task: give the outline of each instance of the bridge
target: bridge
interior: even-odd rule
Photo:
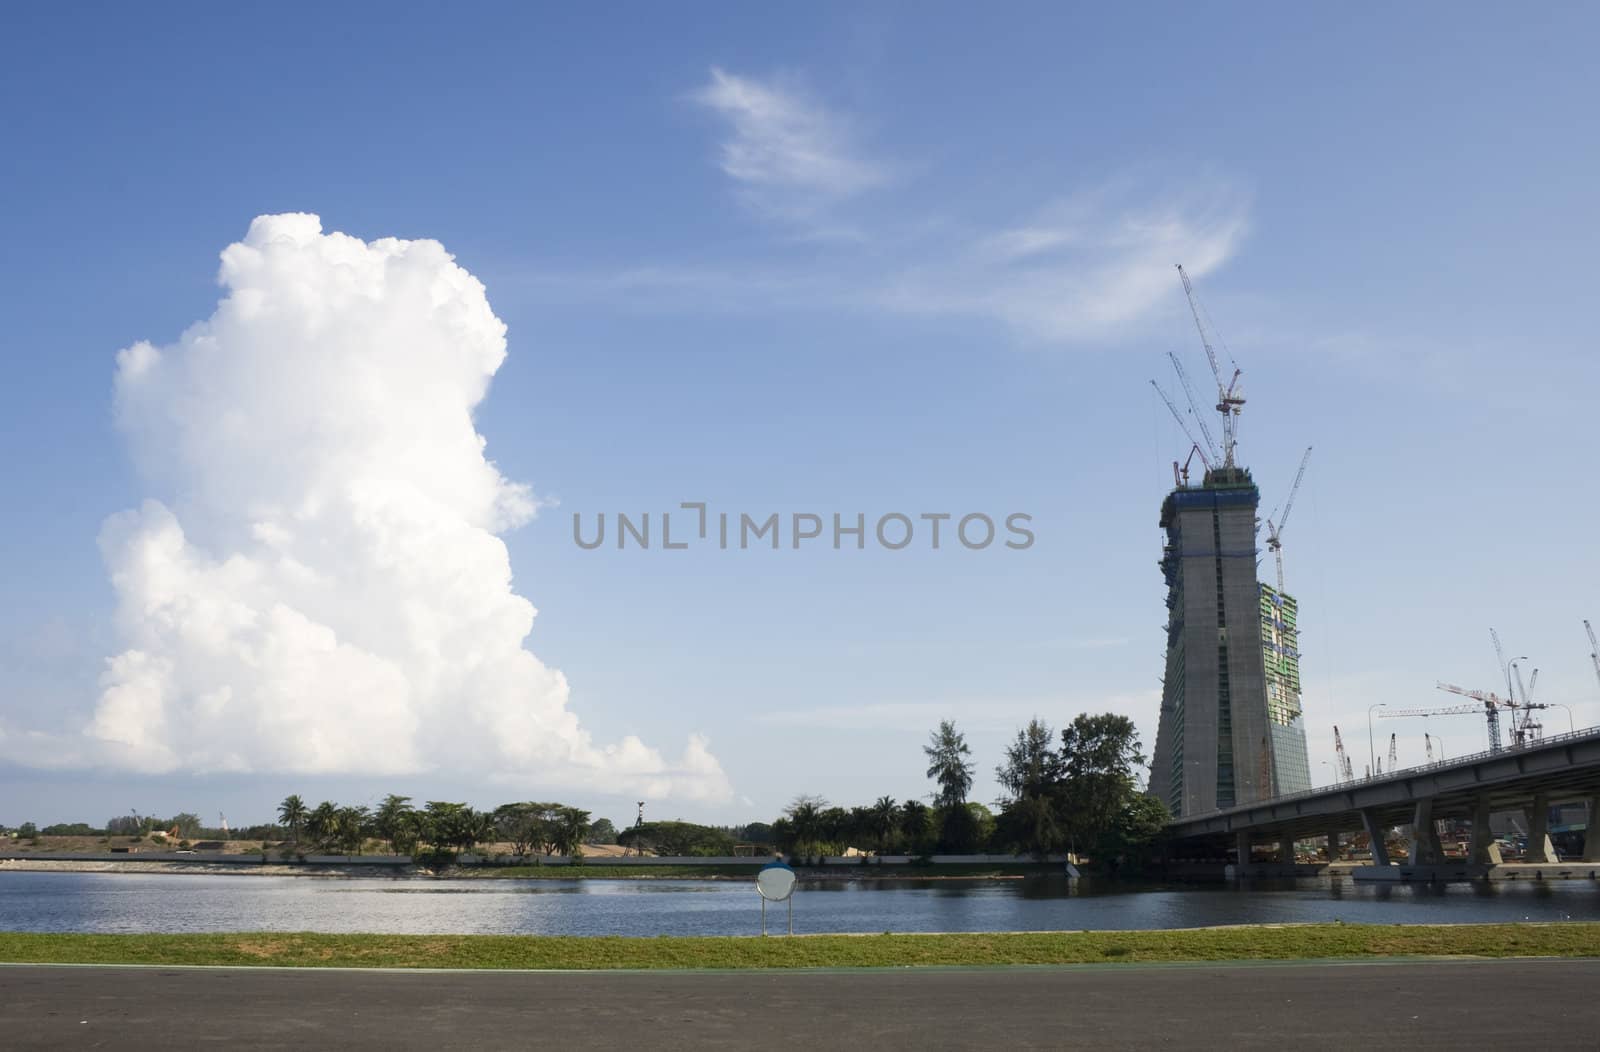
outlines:
[[[1528,862],[1556,862],[1547,849],[1548,814],[1551,804],[1587,801],[1592,831],[1600,804],[1600,731],[1599,727],[1544,738],[1521,746],[1457,758],[1204,814],[1177,817],[1167,826],[1173,853],[1200,847],[1216,858],[1228,851],[1230,838],[1241,865],[1249,862],[1257,843],[1277,844],[1280,862],[1294,863],[1293,843],[1302,839],[1327,838],[1330,860],[1339,857],[1339,837],[1346,833],[1365,832],[1372,846],[1373,866],[1391,865],[1384,834],[1390,828],[1409,824],[1413,832],[1408,862],[1415,867],[1445,863],[1435,824],[1440,819],[1470,819],[1473,825],[1468,865],[1490,865],[1490,814],[1515,811],[1524,815],[1528,831]],[[1588,835],[1583,862],[1600,862],[1600,837]]]

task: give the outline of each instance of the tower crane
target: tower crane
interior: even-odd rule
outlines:
[[[1458,705],[1440,708],[1394,709],[1387,709],[1377,714],[1379,719],[1418,717],[1428,717],[1450,715],[1481,714],[1484,709],[1479,705]]]
[[[1272,518],[1278,514],[1276,509],[1267,519],[1268,547],[1274,553],[1276,560],[1278,590],[1280,594],[1284,591],[1283,561],[1281,543],[1281,533],[1287,523],[1296,496],[1301,483],[1313,448],[1308,446],[1302,458],[1296,475],[1282,509],[1282,515],[1275,526]]]
[[[1388,754],[1388,768],[1392,774],[1397,768],[1397,735],[1392,733],[1389,745]]]
[[[1212,470],[1213,464],[1206,451],[1194,437],[1182,415],[1171,398],[1153,378],[1150,382],[1192,445],[1191,456],[1199,455],[1207,471]],[[1183,472],[1186,482],[1187,472],[1187,465]]]
[[[1338,726],[1334,724],[1334,743],[1338,765],[1337,769],[1342,781],[1353,781],[1353,774],[1352,765],[1344,746]]]
[[[1431,765],[1434,761],[1434,751],[1431,736],[1425,732],[1425,750],[1427,762]]]
[[[1600,681],[1600,642],[1597,642],[1595,632],[1589,621],[1585,619],[1584,624],[1591,646],[1591,659],[1594,665],[1597,681]]]
[[[1513,715],[1515,741],[1518,746],[1524,745],[1530,740],[1538,740],[1543,725],[1533,717],[1533,710],[1536,706],[1532,703],[1530,689],[1524,685],[1520,666],[1514,660],[1512,663],[1519,692],[1522,698],[1522,707],[1524,713],[1519,727]],[[1538,669],[1534,669],[1532,680],[1536,684]]]
[[[1225,384],[1216,353],[1202,317],[1202,311],[1190,279],[1179,263],[1177,268],[1204,348],[1218,389],[1218,402],[1216,408],[1223,419],[1222,467],[1230,469],[1234,467],[1234,453],[1236,444],[1237,422],[1245,400],[1238,387],[1242,371],[1235,365],[1232,377]]]
[[[1511,704],[1493,693],[1477,690],[1472,690],[1440,681],[1435,683],[1437,689],[1478,700],[1482,705],[1481,711],[1486,719],[1489,743],[1491,753],[1497,753],[1501,751],[1499,708]],[[1470,708],[1465,705],[1460,708]]]
[[[1172,352],[1168,350],[1167,355],[1173,366],[1188,401],[1190,412],[1196,423],[1205,442],[1206,451],[1210,454],[1210,459],[1214,461],[1219,460],[1219,454],[1213,437],[1199,409],[1199,403],[1188,375],[1179,358]]]

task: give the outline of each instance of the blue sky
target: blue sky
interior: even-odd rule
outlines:
[[[733,821],[770,817],[797,792],[849,803],[926,794],[920,745],[941,717],[968,729],[986,800],[1003,740],[1034,713],[1059,726],[1080,711],[1127,711],[1153,745],[1162,648],[1158,507],[1186,444],[1148,389],[1175,350],[1198,381],[1205,366],[1171,262],[1187,262],[1246,379],[1240,450],[1273,507],[1307,444],[1317,447],[1285,542],[1289,589],[1300,596],[1312,778],[1328,780],[1332,724],[1360,743],[1369,705],[1445,705],[1435,679],[1495,687],[1491,624],[1581,726],[1600,722],[1600,696],[1580,621],[1597,618],[1593,295],[1595,11],[1579,4],[1514,14],[1481,4],[1287,11],[1153,6],[1131,13],[1024,4],[984,18],[957,6],[559,10],[488,6],[219,12],[93,6],[10,13],[0,49],[8,383],[0,387],[0,473],[11,512],[0,521],[0,727],[68,731],[93,712],[106,659],[125,648],[97,538],[105,519],[148,498],[186,499],[137,470],[111,410],[116,353],[142,339],[165,345],[217,308],[217,255],[263,214],[304,210],[356,238],[437,238],[479,280],[508,331],[507,356],[474,420],[496,465],[547,503],[534,521],[504,535],[518,592],[540,609],[528,648],[571,683],[570,709],[601,742],[633,734],[666,750],[700,732],[728,776],[728,797],[652,803],[653,814]],[[0,822],[185,810],[259,821],[287,791],[361,801],[391,791],[493,804],[516,794],[467,762],[420,775],[138,772],[12,758],[0,771]],[[1029,512],[1038,541],[1028,551],[579,551],[571,516],[669,510],[694,499],[737,513]],[[549,791],[621,820],[635,797],[601,782]],[[1479,719],[1428,720],[1452,754],[1483,747]],[[1401,760],[1421,761],[1423,721],[1377,721],[1401,735]]]

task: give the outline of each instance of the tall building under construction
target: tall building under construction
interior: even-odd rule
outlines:
[[[1149,787],[1177,815],[1191,815],[1311,789],[1301,709],[1296,600],[1257,579],[1257,513],[1260,494],[1247,469],[1230,465],[1207,470],[1199,487],[1181,482],[1164,500],[1159,521],[1167,536],[1160,565],[1167,584],[1167,650],[1160,717]]]

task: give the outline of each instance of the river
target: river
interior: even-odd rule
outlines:
[[[274,931],[608,935],[732,935],[759,932],[759,900],[751,882],[676,880],[464,880],[0,872],[0,930],[80,932],[185,932]],[[1334,921],[1380,923],[1600,920],[1600,886],[1587,881],[1502,884],[1386,885],[1325,878],[1232,885],[1096,886],[1055,877],[1010,881],[873,881],[803,884],[793,897],[796,933],[1155,929],[1235,924]],[[785,909],[769,905],[769,923],[781,930]]]

